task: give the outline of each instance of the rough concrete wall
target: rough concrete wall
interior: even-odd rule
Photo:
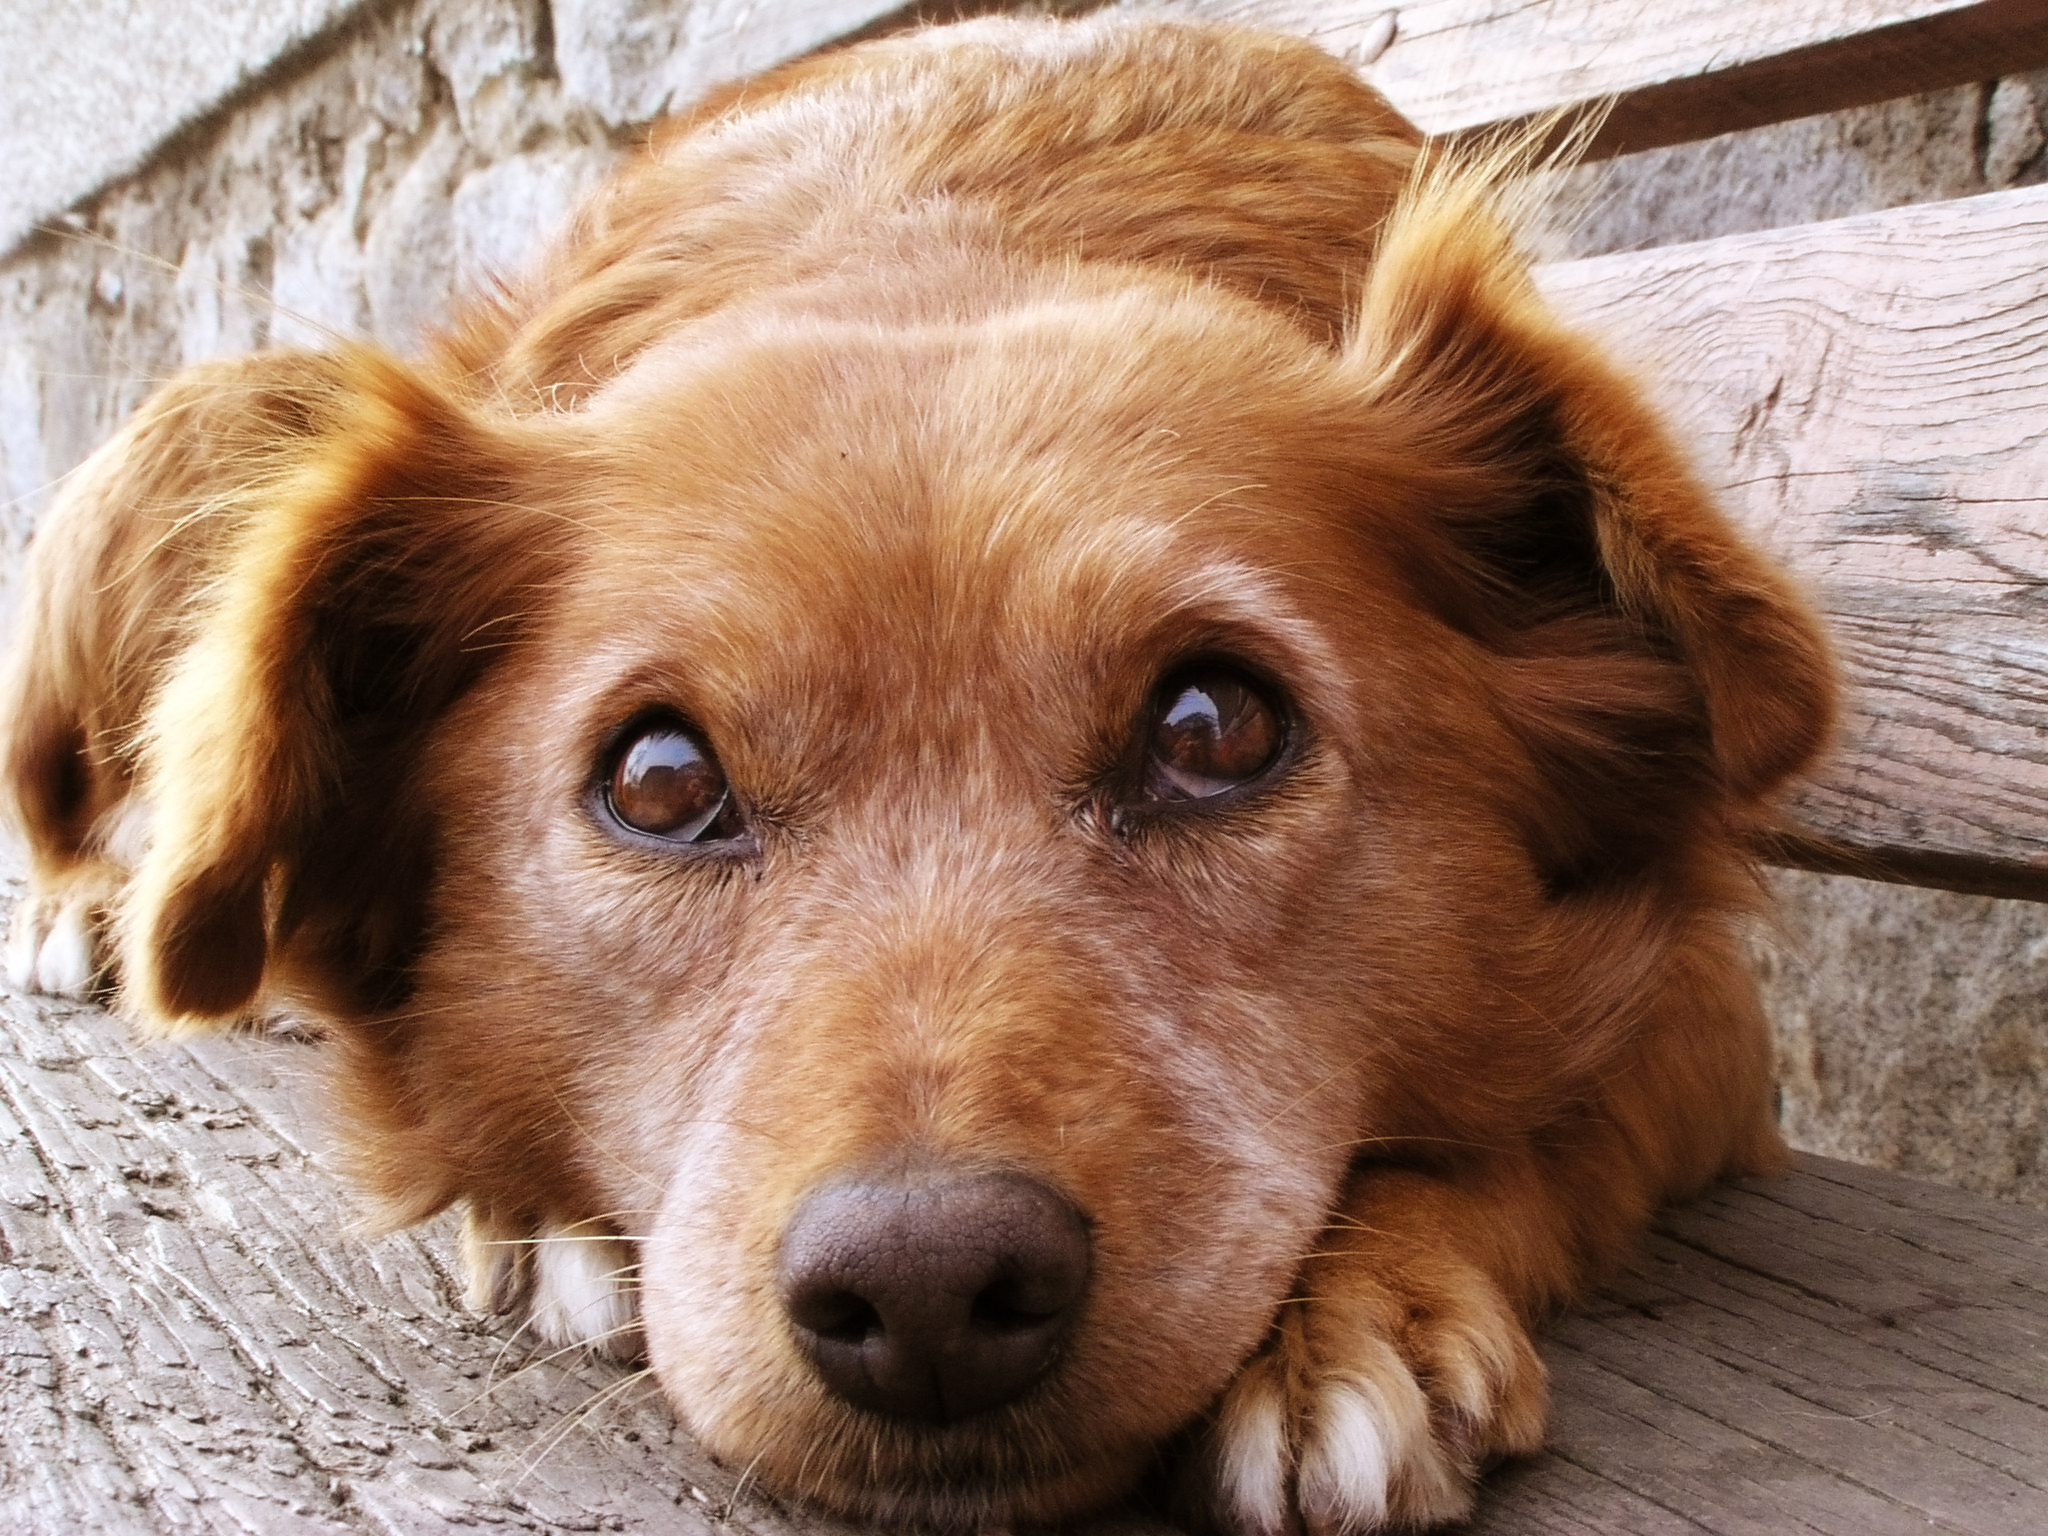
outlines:
[[[532,238],[613,162],[638,125],[696,89],[815,43],[896,7],[874,0],[383,0],[293,11],[348,19],[265,69],[211,116],[180,108],[186,126],[160,154],[74,207],[59,232],[16,245],[0,262],[0,552],[15,553],[52,488],[169,372],[216,354],[348,334],[409,346],[461,285],[520,264]],[[1818,877],[1786,876],[1784,924],[1759,961],[1783,1040],[1787,1127],[1802,1147],[1928,1173],[1995,1194],[2048,1204],[2048,1170],[2038,1166],[2047,1054],[2041,1023],[2048,989],[2048,907],[1996,903]],[[1576,177],[1575,253],[1660,244],[2040,181],[2048,174],[2048,75],[1947,92],[1625,159]],[[8,162],[44,153],[43,134],[63,131],[15,110]]]
[[[1848,1160],[1913,1171],[1995,1197],[2048,1207],[2048,1029],[2048,904],[2003,901],[1804,874],[1781,874],[1778,925],[1756,945],[1758,969],[1777,1027],[1785,1129],[1797,1146]]]
[[[405,350],[447,309],[451,294],[493,274],[512,271],[652,117],[711,86],[810,48],[898,7],[897,0],[404,0],[356,6],[313,47],[270,58],[257,84],[197,121],[182,107],[178,135],[138,171],[91,195],[0,258],[0,550],[6,569],[54,487],[170,372],[205,358],[270,345],[317,345],[337,335],[371,337]],[[42,150],[38,125],[16,123],[8,160],[33,161]],[[0,54],[18,23],[0,18]]]
[[[54,214],[146,160],[168,139],[249,82],[274,58],[313,41],[363,5],[364,0],[216,0],[196,6],[137,5],[131,0],[33,0],[10,7],[0,32],[0,144],[22,152],[9,156],[9,174],[0,178],[0,250],[13,245],[33,222]]]
[[[542,0],[429,1],[358,20],[326,52],[291,71],[145,168],[64,216],[59,232],[30,238],[0,268],[0,486],[10,544],[18,543],[54,486],[170,372],[207,357],[275,344],[317,344],[334,335],[369,335],[404,346],[442,309],[456,284],[521,259],[529,221],[554,218],[614,160],[618,140],[600,111],[565,94],[548,40]]]
[[[1565,199],[1573,211],[1565,239],[1565,255],[1590,256],[1812,222],[1903,205],[1969,196],[2048,180],[2048,71],[1952,89],[1631,156],[1584,168],[1566,181]]]

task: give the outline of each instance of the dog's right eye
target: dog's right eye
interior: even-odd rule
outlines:
[[[1214,799],[1263,775],[1280,756],[1286,737],[1279,708],[1256,683],[1234,670],[1213,665],[1187,669],[1168,678],[1154,697],[1143,797],[1154,804]]]
[[[618,754],[604,790],[604,802],[611,816],[629,830],[674,843],[706,843],[739,835],[739,818],[725,775],[700,734],[676,721],[665,720],[648,724],[629,736]]]

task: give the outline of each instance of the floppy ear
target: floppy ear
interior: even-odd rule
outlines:
[[[1423,173],[1387,225],[1346,354],[1374,421],[1392,423],[1427,464],[1443,541],[1419,577],[1444,616],[1496,655],[1501,706],[1564,807],[1531,832],[1539,864],[1564,889],[1641,865],[1703,813],[1725,823],[1755,818],[1772,791],[1812,760],[1829,736],[1835,712],[1834,663],[1818,621],[1784,576],[1746,544],[1720,514],[1633,385],[1546,308],[1508,231],[1524,192],[1496,167],[1441,164]]]
[[[154,814],[151,842],[122,911],[125,999],[144,1022],[162,1030],[231,1022],[245,1011],[290,939],[295,982],[359,1008],[397,1000],[417,941],[430,841],[425,808],[404,792],[423,728],[480,673],[491,651],[508,640],[526,589],[545,578],[553,529],[519,504],[506,485],[509,456],[484,423],[394,361],[360,349],[337,358],[330,385],[308,401],[314,428],[274,482],[253,492],[189,642],[151,703],[144,727],[144,791]]]

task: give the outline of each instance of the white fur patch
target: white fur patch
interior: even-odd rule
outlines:
[[[149,850],[154,824],[153,805],[139,794],[129,794],[95,828],[95,840],[103,857],[131,872],[139,869]]]
[[[17,909],[7,944],[6,980],[18,990],[81,998],[89,997],[97,974],[96,946],[91,903],[83,897],[57,905],[47,898],[25,900]]]
[[[531,1326],[545,1341],[559,1345],[580,1345],[614,1353],[629,1343],[638,1317],[636,1259],[632,1246],[592,1223],[549,1230],[535,1240]]]
[[[1233,1386],[1223,1404],[1213,1433],[1218,1487],[1224,1505],[1241,1528],[1265,1532],[1285,1530],[1289,1506],[1288,1483],[1292,1466],[1286,1426],[1284,1395],[1270,1359],[1254,1362]]]
[[[37,951],[34,980],[37,989],[52,995],[84,998],[90,994],[96,973],[94,933],[87,902],[75,901],[62,905]]]
[[[6,958],[6,978],[9,985],[20,992],[34,989],[37,953],[43,935],[36,917],[37,903],[25,899],[16,909],[11,925]]]
[[[1392,1422],[1381,1401],[1383,1395],[1364,1379],[1340,1379],[1326,1382],[1316,1406],[1311,1441],[1304,1456],[1299,1493],[1304,1512],[1340,1529],[1374,1529],[1386,1520],[1394,1465],[1401,1452],[1413,1450],[1400,1444],[1404,1427]],[[1423,1435],[1427,1435],[1427,1409],[1421,1414]]]
[[[1391,1517],[1404,1524],[1427,1525],[1458,1517],[1469,1509],[1471,1495],[1462,1474],[1433,1436],[1429,1401],[1405,1362],[1385,1341],[1372,1341],[1357,1369],[1326,1377],[1320,1385],[1302,1455],[1297,1494],[1303,1515],[1316,1526],[1348,1530],[1375,1530]]]

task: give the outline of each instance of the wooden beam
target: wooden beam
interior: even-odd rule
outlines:
[[[1982,0],[1978,3],[1916,7],[1926,13],[1863,32],[1849,32],[1700,73],[1648,82],[1622,95],[1588,144],[1588,158],[1605,158],[2015,74],[2048,65],[2048,4],[2041,0]],[[1724,5],[1719,11],[1724,21],[1732,14]]]
[[[1397,7],[1367,0],[1178,0],[1173,11],[1270,25],[1316,38],[1357,65],[1409,116],[1430,132],[1453,133],[1530,118],[1561,107],[1614,103],[1590,150],[1592,158],[1647,149],[2048,66],[2048,0],[1780,0],[1734,6],[1723,0],[1545,0],[1507,6],[1492,0],[1432,0]]]
[[[1634,360],[1731,512],[1806,579],[1831,620],[1850,683],[1850,716],[1837,752],[1792,807],[1798,830],[1780,852],[1802,865],[2048,900],[2048,260],[2048,188],[2032,188],[1801,227],[1556,266],[1542,274],[1551,296]]]

